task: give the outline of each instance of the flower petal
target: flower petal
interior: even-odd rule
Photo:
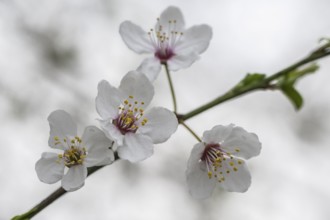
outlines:
[[[62,180],[62,186],[65,190],[70,192],[73,191],[77,190],[82,187],[87,176],[87,169],[85,166],[81,165],[78,165],[70,167],[66,175],[65,174]]]
[[[160,26],[162,26],[162,30],[167,30],[169,29],[169,25],[175,25],[175,27],[174,31],[176,31],[181,32],[184,28],[185,24],[183,16],[181,11],[179,8],[172,6],[170,6],[162,12],[157,23],[155,27],[155,30],[158,31]],[[172,21],[171,22],[171,23],[168,22]],[[173,29],[172,27],[171,30]],[[175,20],[175,24],[174,22]]]
[[[208,143],[214,143],[212,144],[218,143],[222,144],[222,142],[231,134],[234,125],[230,124],[232,125],[225,126],[219,125],[215,126],[210,130],[204,132],[203,135],[203,139],[202,137],[203,142]]]
[[[170,71],[178,71],[178,70],[186,68],[192,65],[195,61],[199,59],[199,57],[198,53],[194,52],[193,52],[189,54],[183,54],[185,55],[179,54],[174,56],[167,61],[168,66]]]
[[[261,144],[256,134],[247,132],[247,131],[240,127],[234,127],[232,131],[228,137],[227,136],[224,142],[223,141],[222,147],[225,151],[229,152],[233,155],[247,159],[259,155],[259,154],[261,150]]]
[[[251,184],[251,176],[247,166],[245,162],[241,160],[234,158],[232,159],[227,159],[225,163],[223,161],[221,169],[219,167],[219,171],[223,173],[224,180],[219,183],[221,187],[227,191],[232,192],[246,192]]]
[[[161,68],[161,64],[159,60],[155,57],[150,57],[143,60],[143,61],[137,69],[138,72],[142,73],[147,76],[148,79],[152,82],[157,78],[160,72]]]
[[[63,110],[56,110],[51,113],[48,118],[49,123],[50,127],[50,135],[48,143],[52,148],[61,149],[66,150],[67,146],[63,144],[63,139],[68,137],[72,137],[76,136],[77,132],[77,126],[70,115],[66,112]],[[56,141],[55,142],[55,137],[58,137],[60,142]]]
[[[52,184],[58,181],[63,177],[64,171],[64,163],[61,163],[57,162],[59,158],[58,159],[58,155],[59,154],[46,152],[42,154],[41,159],[38,160],[35,166],[38,178],[43,182],[50,184]]]
[[[90,126],[85,128],[85,130],[82,137],[82,145],[86,147],[88,153],[87,156],[84,161],[85,166],[87,167],[96,166],[94,165],[99,164],[103,161],[109,161],[104,157],[111,157],[111,153],[108,151],[112,152],[112,151],[108,149],[112,146],[112,141],[108,139],[105,135],[103,131],[94,126]]]
[[[141,74],[136,71],[131,71],[124,76],[119,87],[119,89],[125,97],[123,98],[128,99],[129,96],[133,96],[133,100],[138,102],[139,104],[144,101],[144,107],[148,106],[152,99],[154,94],[154,90],[153,86],[146,76],[143,74]]]
[[[206,25],[197,25],[192,27],[185,31],[180,40],[175,46],[175,53],[178,54],[189,54],[193,52],[200,54],[204,52],[208,47],[211,39],[212,37],[212,30],[210,26]]]
[[[151,109],[143,116],[148,120],[147,122],[144,126],[140,126],[138,130],[138,132],[148,136],[152,139],[153,143],[156,144],[164,142],[175,132],[178,126],[178,122],[176,117],[174,113],[164,108],[160,107],[155,107]]]
[[[110,119],[108,118],[114,119],[118,113],[118,108],[120,105],[121,97],[119,92],[118,89],[110,85],[107,81],[103,80],[99,82],[98,87],[98,94],[96,98],[96,109],[99,115],[104,119]]]
[[[133,23],[129,21],[125,21],[121,23],[119,30],[119,32],[123,40],[129,49],[133,50],[135,52],[140,54],[143,53],[153,53],[155,49],[154,48],[149,38],[149,34],[140,27]]]
[[[192,196],[193,197],[197,199],[205,199],[211,196],[216,184],[216,182],[215,178],[209,179],[208,177],[207,170],[203,169],[202,170],[204,164],[200,160],[202,154],[205,148],[204,144],[200,143],[197,143],[193,148],[191,152],[190,159],[189,157],[186,173],[187,184],[189,189],[189,191]]]
[[[124,144],[123,146],[119,146],[117,151],[120,158],[128,160],[133,163],[141,161],[149,157],[153,154],[153,146],[152,141],[148,136],[136,134],[134,133],[128,133],[127,135],[126,133],[124,140]]]
[[[122,145],[123,144],[123,140],[124,136],[116,126],[109,121],[104,121],[100,120],[100,123],[102,128],[105,133],[105,134],[109,139],[113,139],[118,145]]]
[[[96,164],[93,165],[95,166],[103,166],[108,165],[114,162],[115,158],[114,153],[112,149],[108,149],[105,153],[107,155],[105,155],[103,160]]]

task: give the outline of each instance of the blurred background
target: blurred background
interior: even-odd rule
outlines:
[[[213,29],[213,38],[209,48],[198,61],[189,68],[172,74],[177,95],[179,112],[185,113],[213,99],[228,90],[249,72],[255,72],[271,74],[297,61],[317,47],[320,37],[330,37],[330,0],[248,0],[173,1],[93,0],[48,1],[38,0],[0,0],[0,156],[0,193],[0,219],[7,219],[27,211],[59,187],[60,183],[49,185],[39,182],[34,169],[35,163],[44,151],[52,151],[47,144],[49,132],[47,117],[53,110],[63,109],[70,113],[82,128],[87,125],[98,125],[94,100],[97,93],[97,83],[104,78],[117,87],[121,79],[127,72],[136,68],[144,57],[129,50],[122,41],[118,31],[120,23],[125,20],[131,20],[147,30],[152,27],[160,13],[169,5],[179,6],[184,14],[187,27],[197,24],[209,24]],[[119,161],[101,170],[86,180],[85,186],[78,191],[65,195],[35,217],[36,220],[80,219],[149,220],[160,219],[225,220],[273,220],[312,219],[325,220],[330,218],[330,123],[330,95],[330,57],[319,61],[321,68],[315,75],[308,76],[297,84],[305,100],[304,107],[298,113],[280,92],[256,92],[223,104],[187,121],[200,136],[215,125],[233,123],[257,134],[263,145],[261,155],[248,161],[253,178],[251,188],[245,194],[224,192],[218,188],[210,199],[198,202],[189,195],[185,181],[186,163],[196,140],[181,126],[168,142],[156,146],[152,157],[138,164]],[[166,78],[163,72],[155,83],[156,94],[152,105],[173,108]]]

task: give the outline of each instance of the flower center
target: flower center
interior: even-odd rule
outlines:
[[[64,164],[69,168],[76,165],[80,165],[83,164],[84,160],[85,159],[87,154],[86,151],[85,147],[81,147],[81,145],[82,141],[80,137],[76,136],[68,142],[66,138],[62,139],[65,144],[66,142],[69,147],[69,149],[65,150],[63,154],[59,154],[58,157],[59,160],[56,162],[61,162],[59,161],[63,160]],[[58,137],[54,137],[56,143],[61,143]]]
[[[179,42],[183,33],[178,31],[176,25],[176,20],[169,20],[168,22],[168,26],[167,30],[164,30],[163,26],[160,24],[160,20],[161,19],[157,18],[157,25],[158,29],[157,30],[151,29],[148,33],[150,40],[153,45],[155,49],[155,55],[161,62],[162,63],[166,63],[171,57],[175,56],[174,48],[177,43],[178,42]]]
[[[135,100],[133,96],[129,96],[119,107],[119,112],[118,116],[114,121],[113,119],[113,124],[118,128],[120,132],[124,135],[129,132],[135,133],[139,127],[139,123],[143,126],[149,121],[145,118],[142,120],[140,120],[144,114],[144,110],[142,107],[144,104],[144,102],[139,102]]]
[[[243,161],[238,159],[239,160],[232,160],[234,159],[231,153],[227,152],[222,149],[220,144],[207,144],[203,153],[201,157],[201,161],[205,163],[206,165],[208,176],[211,180],[212,177],[217,178],[218,182],[220,182],[220,183],[225,181],[225,176],[230,174],[233,170],[234,172],[238,171],[238,165],[244,164],[243,163]],[[234,151],[239,152],[239,148]]]

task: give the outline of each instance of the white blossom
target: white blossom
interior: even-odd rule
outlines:
[[[150,53],[154,55],[153,57],[146,58],[137,70],[146,74],[148,78],[152,81],[157,78],[160,71],[161,65],[167,63],[169,70],[176,71],[180,69],[189,67],[199,58],[199,54],[203,53],[207,49],[212,36],[212,30],[210,26],[204,24],[200,25],[195,25],[185,30],[185,24],[183,16],[179,8],[171,6],[162,12],[156,23],[155,27],[147,31],[138,26],[130,21],[124,21],[120,26],[120,33],[123,40],[130,49],[139,54],[146,53]]]
[[[101,117],[101,125],[106,134],[115,141],[118,146],[117,150],[120,158],[128,160],[131,162],[137,162],[145,159],[149,157],[153,154],[153,144],[165,142],[176,130],[178,125],[177,119],[173,112],[161,107],[154,107],[145,113],[145,110],[152,100],[154,93],[154,89],[151,83],[146,76],[135,71],[131,71],[122,78],[119,88],[112,87],[105,79],[98,84],[98,94],[96,98],[96,107],[97,111]]]
[[[249,133],[240,127],[236,127],[232,125],[224,126],[219,125],[214,127],[210,130],[204,132],[202,142],[195,145],[192,150],[188,163],[186,174],[188,187],[191,194],[194,198],[200,199],[204,199],[210,196],[217,184],[225,190],[231,192],[246,192],[251,183],[251,176],[245,161],[243,160],[259,155],[261,148],[261,144],[254,133]]]
[[[76,124],[68,113],[62,110],[53,111],[48,118],[50,129],[49,146],[56,149],[62,150],[65,152],[59,154],[55,153],[45,152],[37,162],[35,168],[40,181],[50,184],[52,184],[62,180],[62,187],[67,191],[73,191],[79,189],[84,185],[84,181],[87,176],[87,167],[106,165],[111,163],[114,159],[113,151],[108,148],[112,146],[112,141],[109,140],[101,130],[94,126],[90,126],[86,127],[82,136],[80,138],[77,134],[77,128]]]

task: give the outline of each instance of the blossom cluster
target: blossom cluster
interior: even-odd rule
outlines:
[[[153,155],[154,145],[166,142],[177,129],[180,122],[176,113],[163,107],[154,107],[148,108],[154,95],[154,89],[153,82],[159,74],[162,65],[166,66],[167,71],[177,71],[191,66],[208,47],[212,36],[212,28],[206,24],[196,25],[186,29],[184,19],[179,8],[171,6],[162,12],[154,27],[147,31],[130,21],[125,21],[120,25],[119,32],[127,47],[139,54],[148,53],[153,55],[142,61],[140,66],[126,74],[122,79],[119,86],[115,87],[105,80],[100,81],[98,85],[98,92],[95,100],[96,110],[100,117],[99,120],[100,128],[93,126],[86,127],[81,137],[77,133],[77,125],[69,114],[63,110],[57,110],[51,113],[48,118],[50,128],[49,147],[62,151],[60,153],[44,152],[35,167],[38,177],[43,182],[50,184],[60,181],[63,188],[67,191],[73,191],[82,187],[87,176],[89,167],[110,165],[116,158],[127,160],[133,163],[142,161]],[[262,146],[255,133],[250,133],[240,127],[231,124],[227,126],[218,125],[209,130],[204,132],[203,136],[193,148],[187,165],[186,174],[187,183],[190,194],[195,198],[202,199],[209,197],[217,184],[229,192],[245,192],[251,184],[251,176],[245,160],[258,155]]]

